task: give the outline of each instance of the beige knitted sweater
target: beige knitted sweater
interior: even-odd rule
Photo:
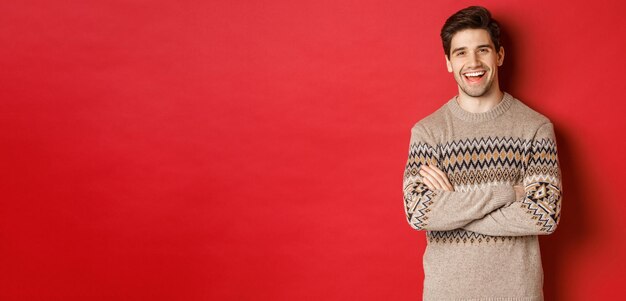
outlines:
[[[435,112],[416,123],[412,129],[409,152],[403,180],[404,206],[407,220],[413,229],[426,230],[427,246],[423,257],[424,279],[423,300],[543,300],[543,272],[537,235],[551,234],[559,223],[561,203],[561,178],[553,125],[548,119],[505,92],[502,101],[485,113],[472,113],[460,108],[454,97]],[[428,162],[445,172],[454,187],[454,191],[431,190],[423,183],[419,171],[421,165]],[[513,185],[524,185],[526,196],[516,199]]]

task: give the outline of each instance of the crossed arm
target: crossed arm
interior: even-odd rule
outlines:
[[[447,176],[445,173],[435,166],[427,164],[423,165],[419,172],[422,177],[424,183],[429,189],[434,190],[455,191]],[[518,200],[525,194],[524,186],[520,185],[514,185],[513,187],[515,191],[515,199]]]
[[[409,224],[417,230],[446,231],[460,228],[477,233],[494,236],[513,236],[547,234],[554,232],[560,219],[561,198],[560,175],[552,126],[548,123],[541,127],[525,161],[523,185],[511,185],[501,184],[485,186],[466,192],[455,191],[445,173],[436,167],[439,157],[437,150],[428,143],[422,131],[414,131],[409,156],[405,170],[404,187],[405,210]]]

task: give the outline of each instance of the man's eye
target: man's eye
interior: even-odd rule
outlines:
[[[458,51],[460,52],[457,52],[457,56],[463,55],[466,53],[462,51]]]
[[[479,51],[483,53],[488,52],[488,49],[484,48],[480,49]]]

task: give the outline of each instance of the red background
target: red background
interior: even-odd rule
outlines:
[[[68,1],[4,1],[0,6],[0,134],[2,163],[0,214],[0,300],[420,300],[423,277],[421,258],[426,243],[424,233],[412,230],[404,218],[401,183],[412,125],[456,94],[456,84],[446,70],[438,33],[446,17],[471,4],[485,4],[508,32],[503,44],[507,52],[502,78],[504,89],[551,119],[555,125],[564,180],[563,218],[557,232],[542,239],[546,300],[610,300],[619,293],[625,277],[624,139],[625,3],[617,1],[478,1],[245,1]]]

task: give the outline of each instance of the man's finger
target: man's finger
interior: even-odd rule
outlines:
[[[516,197],[517,201],[518,200],[522,199],[526,195],[524,186],[518,185],[514,185],[513,187],[515,191]]]
[[[435,181],[430,173],[426,170],[425,166],[422,166],[419,171],[419,172],[422,177],[423,182],[427,184],[427,187],[428,185],[430,189],[437,189],[436,181]]]
[[[439,184],[429,172],[425,169],[420,169],[420,173],[422,176],[424,182],[432,189],[441,189],[441,187]]]
[[[424,176],[422,180],[430,190],[434,190],[437,188],[435,187],[434,187],[430,180],[429,180],[425,177]]]
[[[446,180],[431,167],[429,166],[423,166],[425,167],[424,171],[429,173],[428,174],[431,176],[432,180],[436,181],[437,182],[440,189],[445,189],[443,188],[447,186],[446,184]]]
[[[437,180],[441,187],[441,189],[449,191],[454,191],[454,188],[450,182],[447,175],[440,169],[432,165],[427,165],[429,166],[425,166],[424,170],[426,171],[430,170],[429,174],[434,176],[432,177]]]
[[[441,176],[440,177],[446,182],[444,184],[450,188],[452,188],[452,186],[446,174],[441,170],[435,166],[434,166],[429,165],[427,166]]]

